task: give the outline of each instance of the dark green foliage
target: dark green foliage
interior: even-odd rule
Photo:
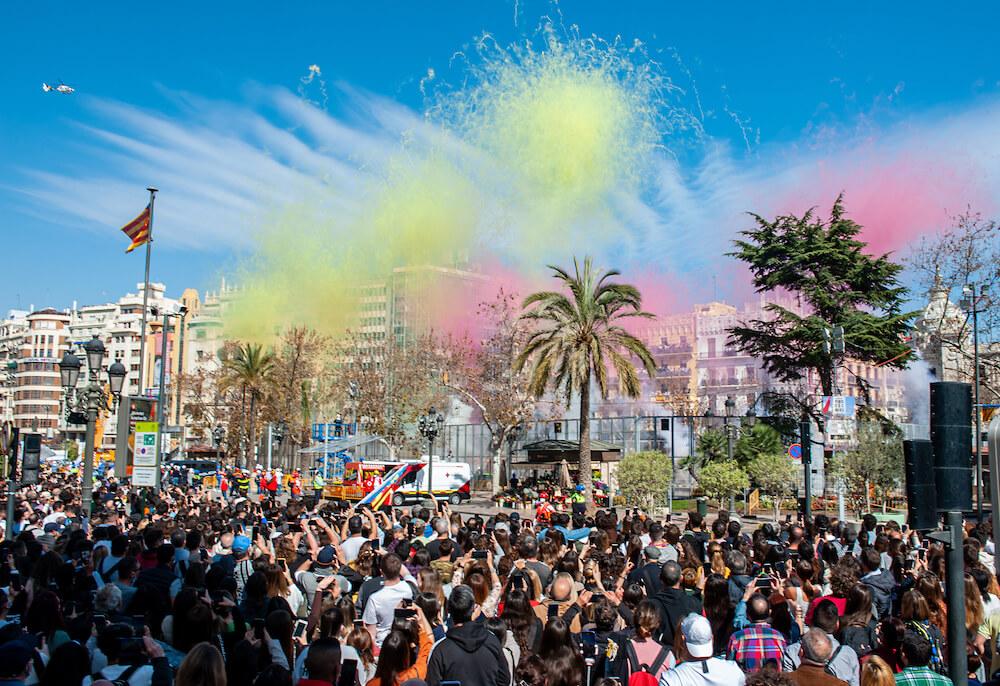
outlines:
[[[903,267],[891,261],[887,255],[876,257],[863,252],[867,244],[857,238],[862,227],[846,216],[841,195],[834,204],[828,222],[817,218],[811,210],[802,216],[782,215],[772,221],[753,213],[757,227],[742,233],[743,239],[734,242],[737,250],[731,254],[749,266],[757,292],[785,292],[800,298],[808,316],[801,316],[774,303],[767,306],[773,320],[752,320],[729,330],[734,344],[744,352],[762,358],[768,371],[782,381],[798,381],[812,369],[818,373],[824,395],[832,394],[831,353],[823,348],[824,330],[838,324],[845,329],[846,357],[864,362],[887,362],[887,366],[905,368],[912,356],[903,340],[914,314],[902,310],[908,292],[898,279]]]

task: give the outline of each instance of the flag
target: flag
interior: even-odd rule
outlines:
[[[131,241],[130,245],[126,250],[126,254],[137,248],[149,242],[150,230],[151,209],[148,204],[147,207],[134,219],[127,224],[121,229]]]

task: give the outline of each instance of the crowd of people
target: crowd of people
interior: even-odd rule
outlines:
[[[92,513],[81,511],[79,489],[45,474],[39,483],[18,492],[12,540],[3,543],[0,582],[0,686],[226,686],[744,686],[942,686],[948,682],[948,646],[958,640],[967,650],[970,683],[989,681],[1000,666],[1000,595],[985,527],[966,529],[964,634],[949,635],[944,590],[944,548],[892,522],[879,524],[870,515],[856,525],[818,516],[814,520],[749,526],[721,511],[710,524],[695,512],[668,522],[636,510],[601,509],[594,515],[555,511],[544,524],[516,513],[459,514],[442,502],[376,511],[309,497],[293,500],[220,496],[216,490],[170,487],[159,493],[131,490],[109,478],[95,487]]]

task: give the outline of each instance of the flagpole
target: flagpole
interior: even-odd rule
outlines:
[[[147,323],[150,271],[150,265],[154,207],[155,195],[158,189],[151,187],[146,188],[150,192],[149,209],[149,218],[148,235],[146,243],[145,266],[140,342],[139,381],[139,396],[144,395],[144,371],[147,331]]]

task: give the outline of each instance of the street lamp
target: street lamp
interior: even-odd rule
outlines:
[[[440,414],[432,407],[428,410],[427,414],[419,418],[418,427],[421,435],[428,439],[428,462],[427,466],[428,480],[428,491],[431,499],[434,500],[433,485],[433,463],[434,439],[443,428],[444,422],[444,415]]]
[[[977,499],[977,514],[979,523],[983,523],[983,500],[984,494],[981,449],[982,442],[981,433],[980,379],[978,325],[978,315],[989,302],[988,294],[989,284],[979,285],[977,295],[977,284],[972,283],[964,286],[962,290],[964,296],[960,305],[971,314],[973,321],[974,365],[974,403],[975,437],[974,444]]]
[[[84,465],[81,498],[83,512],[89,519],[92,503],[94,446],[97,415],[100,408],[106,406],[108,398],[99,382],[99,374],[106,351],[104,344],[96,334],[91,339],[82,345],[87,361],[89,384],[80,394],[76,388],[82,365],[78,357],[69,350],[64,355],[59,364],[61,382],[66,392],[66,405],[65,409],[67,423],[78,424],[86,424]],[[126,371],[122,362],[116,361],[110,365],[107,371],[108,385],[116,405],[124,384]]]
[[[730,420],[733,416],[735,412],[735,401],[732,396],[728,396],[725,401],[724,406],[725,410],[724,423],[724,429],[727,440],[727,458],[731,463],[734,457],[734,433],[735,425],[730,424]],[[735,511],[735,498],[731,494],[729,505],[730,512]]]
[[[220,473],[221,468],[220,449],[222,441],[225,436],[225,429],[221,424],[217,424],[211,432],[216,454],[216,470],[217,478]]]

